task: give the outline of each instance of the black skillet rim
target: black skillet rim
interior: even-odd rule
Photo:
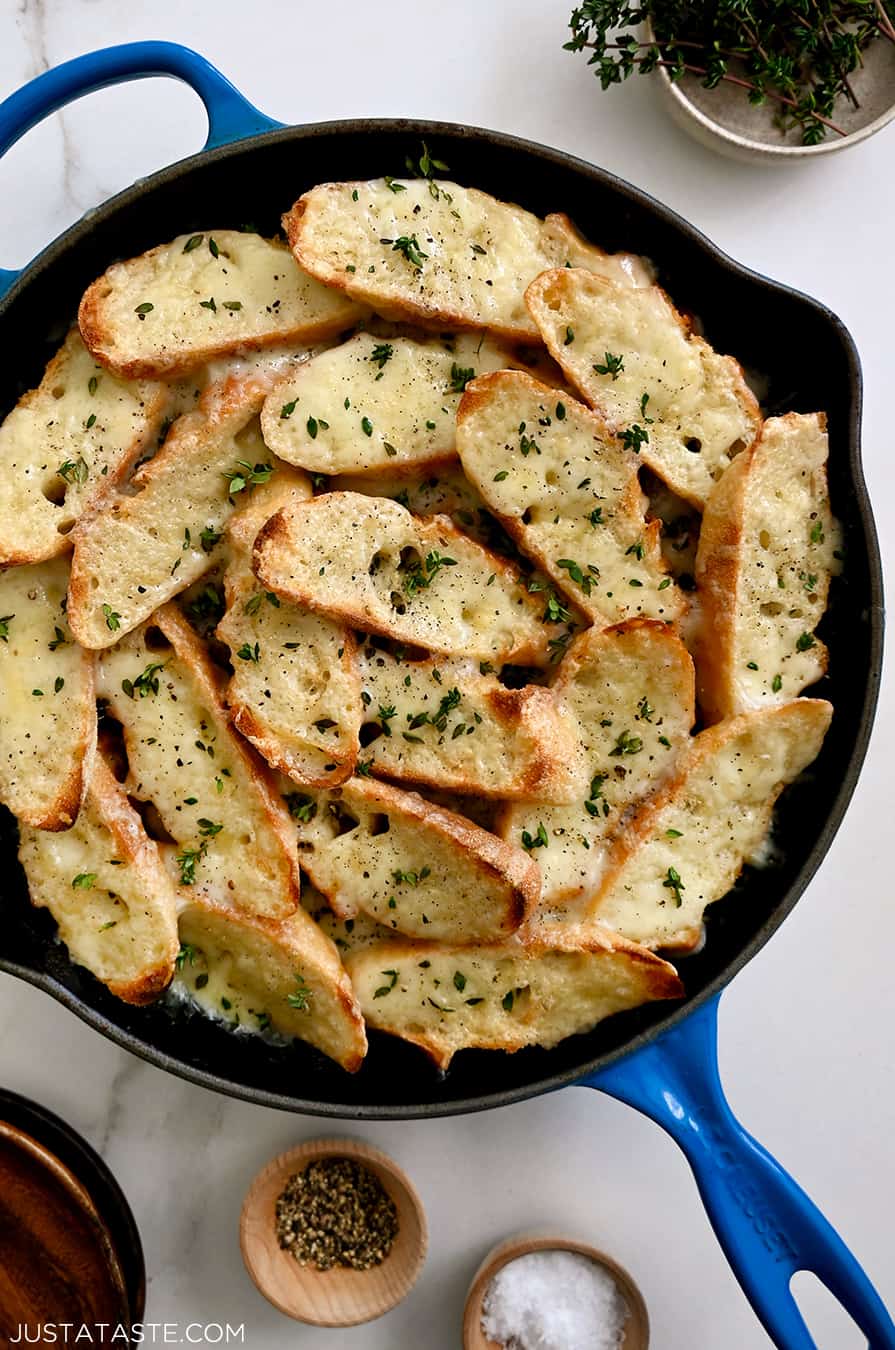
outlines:
[[[0,969],[44,990],[104,1036],[146,1061],[185,1080],[238,1099],[292,1112],[333,1118],[406,1119],[465,1114],[506,1105],[576,1083],[650,1043],[682,1023],[689,1014],[719,993],[766,943],[795,906],[830,847],[855,788],[869,742],[881,682],[883,642],[883,586],[880,550],[862,467],[860,442],[862,375],[855,343],[839,316],[815,299],[739,264],[682,217],[628,182],[574,155],[506,133],[449,122],[414,119],[371,118],[338,120],[289,126],[199,152],[158,171],[112,197],[61,234],[24,269],[0,302],[1,321],[8,301],[41,270],[51,265],[91,230],[95,223],[166,181],[182,177],[200,164],[227,158],[272,143],[283,143],[332,134],[374,136],[378,133],[397,133],[428,140],[444,137],[484,141],[497,148],[525,154],[598,183],[650,213],[667,228],[710,257],[717,267],[757,288],[790,298],[811,309],[835,334],[845,352],[852,398],[847,429],[849,482],[854,493],[865,550],[869,582],[868,597],[870,657],[857,732],[845,772],[823,826],[797,875],[763,925],[711,981],[619,1046],[566,1069],[486,1094],[439,1102],[360,1104],[307,1100],[232,1081],[182,1061],[142,1040],[89,1006],[47,972],[30,969],[0,955]]]

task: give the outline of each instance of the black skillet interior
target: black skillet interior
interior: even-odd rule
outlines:
[[[15,359],[0,364],[0,414],[5,414],[22,391],[34,385],[73,317],[83,288],[115,258],[130,256],[178,233],[248,224],[271,233],[294,198],[317,182],[401,173],[423,137],[456,179],[537,211],[565,210],[588,236],[608,249],[645,253],[659,265],[659,279],[680,307],[700,316],[711,344],[767,377],[767,412],[827,410],[831,436],[830,477],[834,508],[844,525],[847,562],[822,631],[831,651],[831,673],[815,691],[831,699],[837,711],[820,759],[782,798],[776,817],[774,860],[759,871],[747,870],[733,896],[708,911],[706,946],[682,964],[688,1001],[626,1013],[550,1051],[531,1049],[512,1056],[466,1051],[443,1077],[412,1047],[375,1034],[363,1069],[352,1078],[298,1042],[282,1050],[230,1032],[182,1006],[133,1010],[115,999],[85,971],[69,962],[45,913],[32,910],[15,853],[15,826],[7,815],[0,825],[0,855],[4,863],[0,965],[39,984],[104,1033],[161,1066],[223,1091],[287,1109],[361,1117],[444,1114],[496,1105],[568,1083],[651,1036],[723,984],[754,954],[790,910],[829,846],[856,780],[866,746],[879,681],[882,614],[879,557],[859,463],[860,370],[852,341],[837,319],[813,301],[736,267],[685,223],[623,183],[578,160],[507,137],[442,124],[370,121],[287,129],[187,160],[124,192],[51,246],[0,308],[0,337]]]

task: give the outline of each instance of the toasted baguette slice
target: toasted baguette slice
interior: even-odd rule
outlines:
[[[324,616],[296,607],[260,587],[251,569],[253,543],[262,524],[282,506],[311,497],[311,487],[305,475],[284,466],[267,485],[259,486],[246,506],[232,517],[228,532],[231,558],[224,577],[227,611],[217,627],[217,635],[230,647],[233,670],[226,695],[235,726],[253,743],[268,763],[305,785],[323,787],[340,784],[353,773],[358,751],[361,716],[360,682],[354,656],[354,634]]]
[[[101,657],[100,692],[123,727],[129,767],[127,790],[131,798],[152,803],[175,847],[164,849],[165,860],[186,893],[255,915],[279,919],[296,910],[300,884],[293,829],[265,769],[249,746],[232,730],[214,672],[199,640],[174,605],[159,609],[150,624],[127,637]]]
[[[760,410],[735,359],[716,354],[706,342],[691,333],[689,325],[657,286],[635,289],[581,269],[547,271],[529,286],[525,299],[548,348],[576,389],[624,437],[640,443],[640,458],[683,498],[702,508],[712,488],[734,456],[753,442],[761,426]]]
[[[538,898],[539,882],[536,866],[522,853],[463,818],[430,803],[418,795],[366,778],[355,778],[327,794],[291,794],[287,799],[298,828],[299,851],[303,868],[340,918],[352,917],[362,911],[388,927],[410,936],[464,943],[499,940],[517,929]]]
[[[447,517],[417,518],[396,502],[350,493],[329,493],[278,512],[261,531],[255,544],[254,569],[262,584],[288,600],[325,613],[357,628],[445,653],[486,659],[524,661],[544,654],[551,632],[541,621],[541,606],[527,592],[508,563],[465,537]]]
[[[785,705],[742,715],[717,724],[692,739],[674,778],[616,837],[601,886],[590,904],[590,922],[616,930],[647,947],[689,950],[699,944],[704,909],[725,895],[766,836],[777,796],[817,757],[834,710],[823,700],[799,699]]]
[[[230,476],[258,468],[262,476],[274,468],[262,440],[257,415],[264,398],[264,383],[234,379],[206,390],[196,411],[178,418],[159,453],[133,477],[136,495],[114,494],[97,514],[81,521],[75,532],[68,614],[73,631],[81,645],[94,649],[108,647],[149,617],[158,606],[179,593],[217,562],[217,547],[228,520],[251,492],[250,482],[239,493],[232,491]]]
[[[755,708],[787,702],[821,677],[827,666],[827,647],[812,635],[825,610],[831,576],[839,570],[840,530],[830,512],[826,476],[828,447],[824,415],[789,415],[768,420],[755,447],[737,458],[712,492],[705,512],[696,567],[701,613],[701,635],[697,651],[700,703],[707,720],[713,721]]]
[[[369,772],[458,792],[505,798],[536,796],[545,800],[572,800],[576,786],[571,769],[578,741],[567,719],[561,717],[550,690],[534,685],[509,690],[491,673],[483,673],[479,663],[459,658],[442,657],[411,661],[368,645],[358,654],[365,723],[379,730],[364,761]]]
[[[550,1048],[568,1036],[588,1031],[607,1017],[652,1001],[682,997],[683,987],[672,966],[631,943],[607,936],[576,943],[558,933],[550,943],[512,943],[491,947],[463,947],[404,942],[367,945],[347,954],[346,962],[359,1003],[370,1026],[395,1034],[421,1047],[444,1070],[458,1050],[473,1048],[514,1052],[532,1044]]]
[[[683,599],[664,568],[659,543],[659,525],[645,522],[647,501],[638,484],[638,459],[609,433],[600,419],[575,400],[557,398],[556,392],[521,373],[505,371],[478,378],[465,392],[458,412],[457,447],[465,472],[513,537],[594,622],[604,625],[639,616],[675,620],[683,608]]]
[[[552,805],[545,799],[513,805],[501,813],[499,833],[514,845],[526,840],[543,878],[541,902],[531,924],[535,927],[573,920],[583,898],[592,895],[606,864],[607,842],[632,806],[674,772],[679,755],[686,748],[694,718],[694,664],[680,640],[663,624],[645,621],[633,621],[602,633],[593,629],[579,636],[568,649],[552,691],[557,705],[575,733],[577,744],[572,769],[582,787],[578,801],[572,805]]]
[[[86,346],[103,366],[128,377],[169,378],[221,355],[278,344],[316,341],[346,329],[360,317],[360,310],[339,292],[321,286],[297,267],[284,244],[250,233],[223,229],[212,234],[181,236],[127,261],[115,263],[85,291],[79,310],[79,326]]]
[[[347,342],[310,359],[278,383],[269,394],[262,413],[262,429],[266,445],[284,461],[321,473],[379,473],[407,465],[439,465],[455,455],[455,415],[465,384],[477,374],[512,365],[511,352],[479,334],[428,340],[397,336],[385,342],[370,333],[359,333]]]
[[[366,1037],[362,1015],[333,943],[302,908],[280,922],[235,913],[196,897],[180,915],[180,934],[183,942],[180,975],[183,986],[199,1004],[229,1023],[258,1031],[268,1029],[309,1042],[350,1072],[358,1070],[366,1053]]]
[[[95,757],[84,805],[73,828],[60,835],[21,826],[19,856],[26,873],[32,904],[49,909],[73,960],[87,968],[118,997],[131,1004],[150,1004],[164,991],[173,976],[178,949],[176,889],[160,857],[157,845],[147,836],[141,820],[101,754]]]
[[[43,563],[0,571],[0,800],[23,822],[42,830],[66,830],[75,821],[89,776],[96,740],[96,720],[94,690],[94,657],[73,643],[64,610],[69,567],[66,559],[53,559]]]
[[[116,378],[98,367],[74,329],[50,362],[39,386],[24,395],[0,426],[0,564],[37,562],[71,550],[70,530],[79,517],[121,478],[147,446],[153,446],[165,413],[168,396],[162,385],[149,382],[131,383]]]
[[[453,183],[376,179],[368,182],[322,183],[303,195],[282,221],[298,264],[324,284],[340,289],[390,319],[409,319],[424,326],[485,328],[515,340],[537,340],[537,331],[525,307],[523,295],[526,284],[547,268],[571,264],[608,271],[624,285],[646,284],[647,274],[641,260],[625,254],[610,256],[582,239],[563,216],[553,216],[544,221],[518,207]]]

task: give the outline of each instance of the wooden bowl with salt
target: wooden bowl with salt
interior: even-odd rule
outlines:
[[[244,1200],[240,1223],[240,1243],[244,1263],[257,1289],[279,1310],[295,1320],[323,1327],[344,1327],[371,1321],[392,1309],[407,1295],[422,1269],[428,1245],[427,1221],[420,1198],[408,1177],[386,1154],[355,1140],[325,1139],[308,1142],[275,1157],[255,1178]],[[280,1246],[277,1234],[276,1204],[290,1178],[316,1160],[337,1158],[353,1161],[368,1169],[380,1182],[397,1209],[398,1231],[382,1263],[363,1270],[338,1265],[326,1270],[300,1263],[290,1251]]]
[[[526,1233],[507,1239],[491,1250],[480,1265],[471,1283],[464,1308],[463,1331],[463,1350],[501,1350],[500,1343],[489,1339],[482,1327],[483,1302],[489,1286],[497,1273],[512,1261],[535,1252],[566,1251],[588,1258],[602,1267],[614,1280],[627,1305],[628,1313],[621,1335],[619,1350],[649,1350],[649,1318],[641,1292],[628,1272],[604,1252],[586,1243],[555,1235]]]

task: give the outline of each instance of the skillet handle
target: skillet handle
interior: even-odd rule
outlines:
[[[895,1326],[868,1278],[829,1223],[790,1176],[738,1123],[724,1097],[717,1064],[717,1002],[715,998],[652,1044],[587,1079],[581,1085],[595,1087],[643,1112],[663,1127],[680,1146],[692,1168],[706,1211],[726,1256],[749,1301],[779,1350],[818,1350],[792,1295],[789,1282],[796,1271],[811,1270],[840,1302],[868,1338],[869,1350],[895,1350]]]
[[[147,41],[119,45],[79,56],[41,74],[0,103],[0,157],[39,121],[77,98],[114,84],[156,76],[170,76],[186,82],[200,96],[208,116],[208,133],[204,150],[283,126],[260,112],[205,58],[183,45],[160,41]],[[19,272],[0,269],[0,297],[11,287]]]

